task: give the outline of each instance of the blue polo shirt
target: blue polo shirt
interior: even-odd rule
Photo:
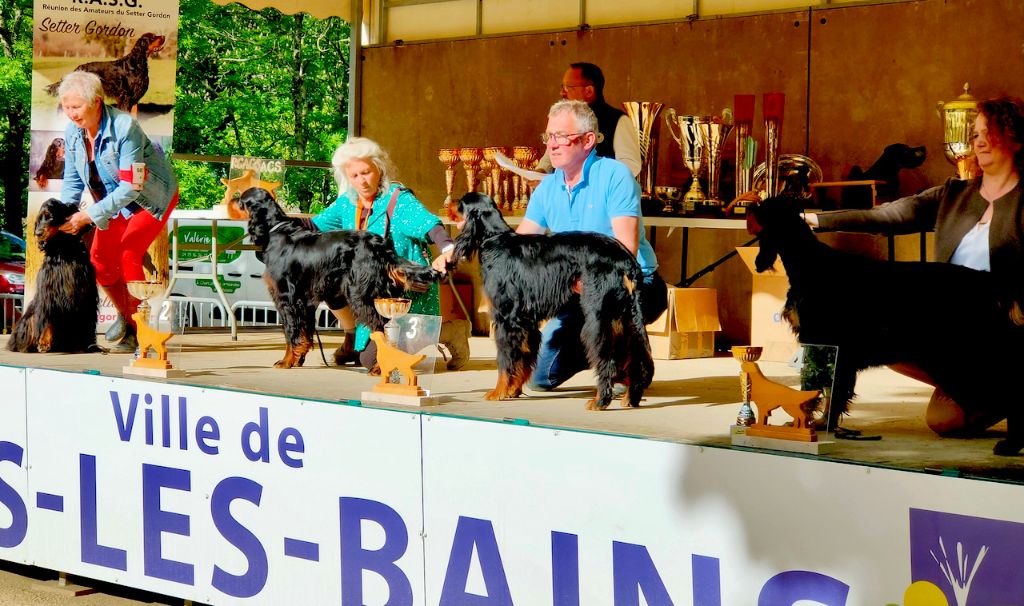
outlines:
[[[580,182],[572,189],[566,187],[564,170],[558,169],[542,180],[531,197],[524,217],[553,232],[578,231],[591,231],[614,237],[611,220],[617,217],[639,217],[639,234],[638,261],[645,275],[652,275],[656,270],[658,265],[654,250],[646,239],[640,203],[640,186],[626,165],[613,159],[597,156],[593,149],[585,161]]]

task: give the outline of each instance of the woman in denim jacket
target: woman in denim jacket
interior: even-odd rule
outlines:
[[[76,71],[64,77],[58,91],[65,114],[71,121],[65,132],[65,169],[61,198],[65,203],[80,205],[83,191],[89,190],[94,203],[73,215],[61,229],[74,234],[91,223],[98,228],[92,240],[91,259],[97,273],[97,281],[105,290],[124,321],[124,334],[114,351],[133,352],[137,346],[133,316],[140,302],[128,293],[126,282],[145,280],[142,264],[144,254],[154,239],[164,232],[167,220],[178,199],[177,182],[169,162],[160,150],[155,147],[132,116],[104,104],[100,79],[93,73]]]

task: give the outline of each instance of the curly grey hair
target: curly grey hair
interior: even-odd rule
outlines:
[[[63,77],[58,88],[58,98],[62,99],[69,94],[77,94],[86,100],[103,99],[103,92],[101,80],[96,74],[85,71],[73,71]]]
[[[354,191],[345,174],[345,168],[351,161],[359,159],[372,162],[380,172],[380,187],[379,192],[385,192],[389,190],[395,176],[395,169],[387,152],[377,143],[370,139],[362,137],[351,137],[337,148],[333,155],[331,163],[333,167],[334,176],[339,189],[339,194],[346,194]]]
[[[578,132],[589,132],[598,133],[598,125],[596,116],[587,103],[577,100],[559,100],[552,105],[548,114],[548,119],[561,114],[568,113],[574,115]]]

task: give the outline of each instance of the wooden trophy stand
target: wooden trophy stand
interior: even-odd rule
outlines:
[[[131,281],[127,283],[130,294],[141,301],[137,311],[131,315],[135,322],[140,355],[123,368],[123,374],[159,378],[179,378],[187,375],[184,371],[173,368],[167,358],[166,342],[172,337],[174,333],[158,331],[149,325],[150,307],[148,300],[164,291],[166,284],[158,281]],[[149,358],[147,353],[151,350],[157,353],[155,358]]]
[[[381,373],[381,381],[368,392],[362,392],[361,397],[362,401],[417,406],[435,405],[439,403],[437,397],[428,395],[418,384],[414,367],[427,357],[423,354],[411,354],[394,347],[382,332],[376,331],[369,336],[377,346],[377,360]],[[391,382],[392,375],[397,372],[401,379],[399,383]]]
[[[770,380],[762,372],[756,362],[745,361],[741,363],[743,379],[748,382],[751,399],[756,406],[757,413],[755,422],[747,427],[734,426],[732,434],[732,445],[755,447],[818,454],[823,454],[831,450],[834,442],[819,441],[814,425],[813,412],[821,395],[820,390],[800,391]],[[791,426],[769,425],[768,420],[772,412],[780,408],[791,416],[793,421]]]

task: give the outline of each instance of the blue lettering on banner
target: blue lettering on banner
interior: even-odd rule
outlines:
[[[777,574],[766,582],[761,591],[757,602],[758,606],[789,606],[805,600],[827,606],[845,606],[850,586],[831,577],[811,571],[794,570]]]
[[[171,397],[166,394],[160,396],[160,415],[154,415],[152,394],[145,394],[142,398],[146,407],[143,413],[145,444],[155,446],[155,435],[158,428],[160,433],[160,446],[167,448],[175,447],[180,450],[187,450],[189,442],[188,435],[189,426],[187,397],[177,397],[177,443],[172,442],[173,420],[171,405]],[[129,442],[134,435],[135,423],[139,409],[140,393],[131,393],[127,399],[127,411],[118,392],[109,391],[118,437],[123,442]],[[195,429],[196,441],[200,450],[206,454],[218,455],[218,448],[216,444],[220,437],[219,428],[216,421],[210,417],[204,416],[197,421]]]
[[[513,603],[499,550],[491,521],[460,516],[456,529],[440,600],[440,606],[482,606],[486,605],[501,606],[512,606]],[[466,588],[474,550],[478,555],[487,595],[483,596],[467,593]]]
[[[241,442],[243,452],[249,461],[270,463],[269,410],[265,407],[259,407],[259,421],[245,424],[242,431]],[[301,459],[293,458],[288,453],[304,453],[304,445],[301,435],[295,428],[287,427],[280,434],[278,440],[278,455],[287,466],[294,468],[300,468],[304,465]],[[256,446],[252,445],[255,437]]]
[[[389,589],[388,606],[406,606],[414,603],[410,580],[396,563],[405,553],[408,546],[408,531],[406,525],[397,511],[385,504],[376,501],[342,496],[339,500],[340,518],[340,538],[342,606],[361,606],[364,602],[363,598],[362,579],[364,570],[375,572],[384,579]],[[382,528],[385,539],[379,550],[364,549],[362,545],[362,521],[373,521]],[[442,597],[441,604],[446,604]]]
[[[80,511],[81,561],[123,571],[127,571],[127,552],[122,549],[101,545],[98,540],[96,465],[96,457],[92,455],[80,454]]]
[[[148,576],[190,585],[194,584],[194,565],[162,558],[162,537],[164,532],[184,536],[190,536],[190,520],[188,515],[168,511],[161,509],[161,489],[166,488],[188,492],[191,488],[191,479],[190,472],[186,470],[149,464],[144,464],[142,469],[144,573]]]
[[[0,529],[0,548],[12,548],[21,544],[26,537],[28,523],[27,510],[24,500],[16,490],[0,478],[0,504],[7,508],[11,516],[11,524],[6,528]],[[24,452],[22,447],[11,442],[4,441],[0,443],[0,462],[12,462],[20,468],[22,464]]]
[[[211,584],[215,588],[229,596],[244,598],[255,596],[262,591],[266,584],[269,572],[268,567],[268,556],[258,537],[231,515],[231,504],[237,500],[244,500],[259,508],[263,488],[261,484],[243,477],[230,477],[219,482],[212,494],[210,507],[213,520],[218,531],[225,539],[241,552],[248,562],[248,569],[242,574],[233,574],[217,566],[214,567]]]
[[[640,606],[640,591],[644,595],[647,604],[672,606],[673,603],[648,551],[645,546],[614,541],[612,550],[613,562],[614,602],[617,606]]]
[[[553,606],[580,606],[580,590],[578,544],[578,535],[553,531],[551,537]]]

